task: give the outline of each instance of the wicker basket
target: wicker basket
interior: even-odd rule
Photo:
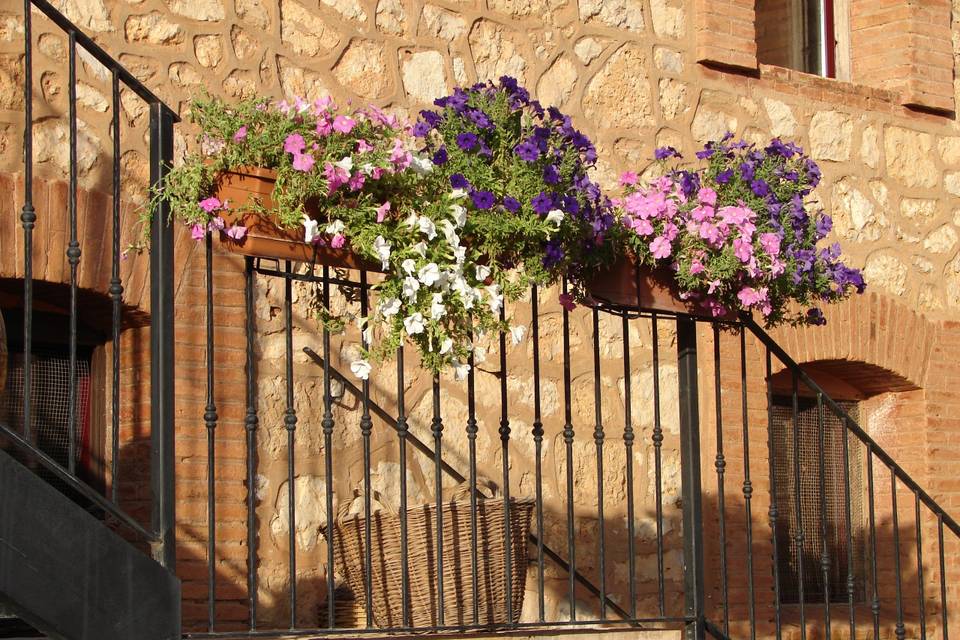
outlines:
[[[409,626],[430,627],[440,625],[439,608],[443,606],[443,625],[492,625],[518,621],[523,603],[527,566],[527,543],[535,500],[510,498],[510,574],[512,619],[508,620],[506,600],[506,564],[504,518],[504,502],[501,498],[485,499],[478,494],[476,513],[477,589],[474,593],[472,554],[471,503],[468,496],[441,504],[443,538],[443,603],[438,601],[436,549],[436,504],[407,508],[407,556],[409,575]],[[379,510],[371,515],[371,582],[373,622],[377,628],[398,628],[403,626],[402,603],[402,564],[399,514]],[[333,536],[335,565],[362,606],[367,606],[365,595],[365,517],[353,515],[339,518]],[[473,601],[478,605],[479,618],[474,619]]]

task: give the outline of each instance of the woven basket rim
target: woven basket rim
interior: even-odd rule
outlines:
[[[337,520],[333,523],[335,530],[343,524],[363,523],[367,520],[365,514],[352,514],[341,520]],[[407,515],[421,511],[436,511],[437,503],[429,502],[407,507],[406,511]],[[371,518],[394,517],[399,518],[401,512],[383,509],[370,512]],[[458,506],[472,507],[472,500],[451,500],[441,503],[441,508],[446,509]],[[536,504],[536,498],[524,497],[517,498],[512,496],[509,499],[510,503],[524,507]],[[493,503],[494,508],[503,505],[503,497],[483,498],[478,497],[476,504]],[[322,535],[327,534],[328,526],[325,522],[320,526],[319,530]]]

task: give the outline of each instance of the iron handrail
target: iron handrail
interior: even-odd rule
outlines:
[[[862,441],[876,457],[888,467],[933,513],[942,518],[944,523],[955,535],[960,536],[960,526],[911,476],[851,417],[801,368],[799,364],[788,355],[785,350],[748,315],[743,315],[741,319],[744,325],[801,381],[812,391],[818,394],[826,405],[839,417],[843,417],[849,431]]]
[[[155,94],[130,72],[111,56],[76,25],[46,0],[30,0],[30,3],[40,11],[63,31],[69,34],[74,34],[76,43],[85,50],[110,71],[116,73],[121,81],[145,101],[151,104],[160,105],[162,109],[169,113],[175,123],[180,121],[179,116]]]

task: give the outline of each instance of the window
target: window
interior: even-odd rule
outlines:
[[[851,446],[849,453],[849,488],[844,477],[843,440],[845,425],[828,409],[824,409],[824,449],[820,450],[818,408],[815,399],[798,398],[797,438],[799,446],[795,455],[792,396],[773,396],[771,428],[774,447],[774,474],[776,483],[778,568],[782,604],[796,604],[800,602],[799,585],[802,576],[805,603],[823,603],[825,587],[821,561],[824,540],[822,512],[826,514],[826,541],[830,557],[828,583],[831,602],[846,602],[848,598],[847,585],[851,542],[856,601],[862,601],[865,570],[863,530],[863,459],[859,447]],[[858,406],[856,402],[840,402],[841,407],[856,421]],[[800,566],[800,546],[795,536],[802,525],[803,564]],[[823,465],[825,493],[821,498],[819,476],[821,458]],[[795,460],[799,467],[800,485],[796,485]],[[850,521],[848,526],[846,506],[849,499]],[[801,506],[797,510],[797,495]]]
[[[759,62],[793,69],[825,77],[837,78],[837,72],[834,0],[757,0],[756,9],[757,56]]]

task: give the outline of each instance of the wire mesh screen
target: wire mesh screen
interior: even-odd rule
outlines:
[[[45,349],[35,351],[32,358],[32,410],[30,438],[39,449],[64,466],[68,464],[69,448],[70,361],[66,350]],[[22,354],[10,354],[7,382],[0,403],[0,419],[7,423],[12,430],[24,434],[23,413],[23,387],[24,359]],[[77,357],[77,375],[75,453],[76,462],[82,463],[89,432],[90,374],[90,357]]]
[[[798,397],[797,428],[797,452],[794,445],[793,399],[789,396],[775,396],[773,400],[771,428],[774,445],[774,470],[776,486],[778,560],[782,604],[800,603],[800,582],[802,578],[805,603],[823,602],[827,586],[832,602],[846,602],[848,598],[848,571],[853,568],[855,600],[862,601],[864,569],[863,512],[863,457],[855,438],[849,438],[849,487],[845,479],[843,443],[845,425],[828,409],[824,407],[824,446],[821,452],[818,408],[815,400]],[[838,402],[848,415],[857,421],[857,402]],[[824,531],[830,564],[825,582],[821,561],[824,548]],[[825,492],[820,491],[820,471],[822,459]],[[847,500],[850,505],[849,524],[847,516]],[[802,530],[802,541],[797,539]]]

